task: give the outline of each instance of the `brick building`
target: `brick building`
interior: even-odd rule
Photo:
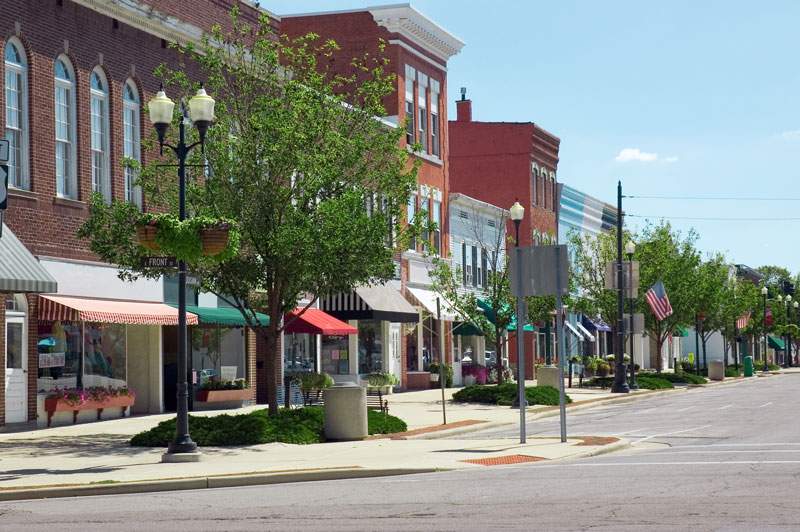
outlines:
[[[450,191],[460,193],[499,207],[508,208],[517,200],[525,207],[525,215],[520,226],[520,246],[554,242],[556,236],[557,184],[556,174],[559,157],[560,139],[532,122],[488,122],[472,120],[472,101],[467,98],[462,88],[462,97],[457,103],[457,118],[448,124],[450,139]],[[526,345],[531,349],[526,358],[529,378],[532,374],[534,356],[541,359],[543,350],[539,344],[547,343],[543,334],[540,341],[533,332],[526,332]],[[516,364],[516,343],[511,335],[509,342],[510,364]],[[508,222],[508,235],[513,238],[514,234],[513,224]]]
[[[112,0],[15,0],[4,3],[0,23],[0,48],[5,54],[0,66],[4,88],[0,93],[0,128],[11,143],[9,204],[3,241],[15,235],[58,285],[58,293],[41,296],[6,291],[0,295],[4,302],[1,309],[23,324],[23,341],[14,326],[14,368],[27,372],[27,392],[16,406],[12,421],[41,421],[43,397],[51,389],[78,386],[133,386],[138,393],[134,412],[161,412],[174,396],[168,382],[178,346],[168,324],[176,322],[176,311],[163,303],[176,303],[175,279],[119,281],[115,267],[99,262],[75,233],[87,216],[89,197],[96,191],[111,199],[133,202],[146,209],[131,172],[121,166],[124,156],[147,162],[149,154],[142,150],[141,139],[151,133],[144,106],[160,85],[152,72],[162,62],[176,63],[177,57],[167,42],[197,42],[213,22],[225,23],[234,0],[192,1],[192,10],[179,0],[116,1]],[[223,333],[234,354],[237,376],[249,379],[255,395],[255,363],[253,333],[240,328]],[[6,395],[10,383],[0,376],[0,426],[6,422]],[[218,306],[215,296],[193,293],[191,303],[201,308]],[[242,0],[242,18],[253,21],[260,15],[257,5]],[[0,320],[0,344],[10,336],[7,317]],[[135,307],[139,313],[135,320],[120,317]],[[97,319],[100,306],[106,314]]]
[[[446,256],[448,251],[449,139],[447,124],[447,61],[463,47],[462,42],[409,5],[399,4],[355,10],[281,16],[281,31],[293,37],[313,32],[325,39],[333,38],[341,48],[331,63],[335,69],[344,74],[351,74],[350,60],[369,52],[373,57],[379,54],[379,40],[387,44],[383,54],[389,60],[388,71],[397,76],[396,90],[385,100],[386,118],[398,127],[406,127],[405,145],[419,163],[418,188],[407,208],[408,217],[412,218],[424,210],[440,229],[427,237],[434,252]],[[350,352],[359,354],[339,376],[343,379],[374,371],[389,371],[398,376],[404,387],[429,387],[429,377],[425,371],[430,361],[439,359],[440,339],[444,335],[445,357],[449,361],[452,355],[451,316],[436,321],[436,299],[428,272],[432,262],[423,253],[422,242],[417,241],[397,254],[397,279],[379,290],[373,286],[321,302],[323,308],[338,317],[349,320],[360,329],[358,338],[351,339]],[[373,352],[376,337],[380,339],[379,353]]]

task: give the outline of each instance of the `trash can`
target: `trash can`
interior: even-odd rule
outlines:
[[[325,410],[324,431],[326,439],[331,440],[345,441],[364,440],[368,435],[366,388],[353,383],[341,383],[323,390],[324,406]]]
[[[724,365],[722,360],[713,360],[709,362],[708,375],[708,379],[716,381],[720,381],[724,380]]]
[[[754,374],[754,369],[753,360],[752,356],[744,356],[744,377],[752,377]]]

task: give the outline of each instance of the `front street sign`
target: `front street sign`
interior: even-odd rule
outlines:
[[[142,259],[142,266],[148,268],[177,268],[178,262],[175,257],[165,256],[147,256]]]

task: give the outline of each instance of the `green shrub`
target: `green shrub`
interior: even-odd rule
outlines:
[[[645,389],[668,389],[674,387],[673,383],[668,380],[659,377],[653,376],[648,376],[640,375],[637,379],[637,383],[640,388]]]
[[[593,387],[608,388],[612,385],[614,378],[609,376],[599,376],[590,379],[584,380],[583,385],[585,387]]]
[[[673,383],[699,384],[703,384],[707,383],[707,378],[690,373],[662,373],[653,375],[657,378],[669,381]]]
[[[739,364],[738,370],[736,366],[727,366],[725,369],[725,377],[730,378],[740,377],[743,373],[743,365]]]
[[[398,384],[399,382],[397,378],[394,374],[387,372],[378,372],[374,373],[370,373],[367,377],[368,387],[379,388],[387,386],[393,386]]]
[[[501,385],[471,385],[453,394],[453,400],[457,402],[467,402],[488,404],[511,405],[518,394],[517,383],[507,382]],[[549,386],[536,386],[534,387],[526,387],[526,397],[530,405],[559,405],[559,393],[557,389]],[[572,402],[571,398],[566,395],[566,403]]]
[[[398,417],[382,413],[378,411],[369,409],[368,412],[368,430],[370,435],[377,434],[389,434],[407,431],[407,426],[405,422]]]
[[[445,373],[446,379],[445,386],[449,388],[453,386],[453,369],[452,365],[445,364]],[[439,363],[434,362],[429,365],[429,373],[440,375]]]

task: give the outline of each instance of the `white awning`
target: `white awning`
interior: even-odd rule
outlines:
[[[572,324],[565,320],[564,323],[568,330],[574,334],[579,340],[583,340],[583,336],[578,331]]]
[[[587,341],[591,342],[595,342],[596,340],[595,336],[591,334],[591,332],[582,325],[581,322],[576,322],[576,326],[579,331],[581,331],[586,338]]]
[[[442,296],[431,290],[419,288],[414,288],[408,287],[409,292],[427,312],[435,318],[437,315],[437,297],[440,303],[441,318],[446,321],[454,321],[458,318],[456,312],[452,307]]]

